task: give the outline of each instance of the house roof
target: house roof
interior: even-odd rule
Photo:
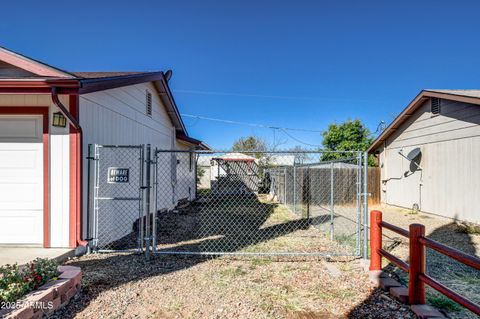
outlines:
[[[0,46],[0,60],[11,66],[25,71],[21,76],[15,77],[2,78],[0,73],[0,93],[27,93],[50,94],[54,87],[58,94],[83,94],[132,85],[149,82],[153,83],[178,134],[188,137],[188,134],[168,84],[168,81],[171,75],[171,71],[164,72],[160,71],[149,72],[143,71],[134,71],[124,72],[120,71],[110,72],[68,72],[31,58]]]
[[[368,149],[369,153],[374,151],[392,134],[410,117],[414,114],[419,107],[426,101],[432,97],[437,98],[458,101],[473,104],[480,105],[480,90],[475,89],[469,90],[432,89],[425,89],[420,92],[407,106],[392,122],[374,141]]]
[[[137,71],[123,72],[107,71],[109,72],[71,72],[74,76],[78,78],[89,79],[102,78],[119,77],[132,75],[147,74],[152,72]]]
[[[211,150],[211,147],[207,144],[202,141],[196,139],[185,135],[184,135],[181,134],[176,136],[177,139],[192,145],[196,146],[197,149],[204,150]]]

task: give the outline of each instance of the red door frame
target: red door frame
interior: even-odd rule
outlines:
[[[43,200],[43,247],[46,248],[50,247],[50,225],[49,202],[49,107],[38,107],[21,106],[17,107],[0,107],[0,115],[43,115],[43,134],[42,138],[43,146],[43,185],[44,189]]]

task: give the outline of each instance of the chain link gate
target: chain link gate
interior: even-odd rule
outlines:
[[[89,209],[88,216],[92,219],[89,224],[92,236],[90,246],[94,251],[132,251],[141,252],[144,247],[144,226],[145,220],[144,216],[145,172],[145,145],[122,146],[116,145],[96,145],[89,145],[89,172],[88,179]]]
[[[306,256],[361,256],[362,240],[366,248],[367,233],[362,226],[362,217],[367,216],[366,171],[366,156],[361,152],[245,152],[237,153],[213,151],[209,152],[172,150],[156,150],[154,154],[153,185],[153,210],[146,228],[151,234],[153,252],[159,254],[237,255]]]

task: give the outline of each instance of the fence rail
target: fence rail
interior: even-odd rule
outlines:
[[[432,249],[459,262],[476,269],[480,271],[480,258],[466,254],[463,252],[425,237],[425,226],[420,224],[411,224],[408,231],[397,226],[382,221],[382,212],[374,210],[370,215],[370,235],[371,239],[370,243],[371,251],[370,271],[376,271],[381,270],[381,258],[384,257],[396,265],[401,269],[409,273],[408,303],[412,305],[425,303],[425,284],[478,315],[480,315],[480,306],[440,283],[425,273],[426,265],[426,259],[425,252],[426,248]],[[409,239],[409,264],[403,261],[386,251],[382,247],[382,228],[388,229]]]

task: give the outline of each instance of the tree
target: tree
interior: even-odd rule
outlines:
[[[324,151],[366,151],[373,141],[372,135],[368,128],[366,128],[360,120],[356,119],[357,120],[348,120],[343,123],[339,124],[334,123],[329,125],[327,130],[322,133],[323,138],[322,143]],[[339,153],[324,153],[322,156],[322,160],[329,160],[338,159],[346,155]],[[368,161],[370,166],[375,166],[375,159],[371,155]]]
[[[262,152],[266,152],[268,148],[266,142],[262,139],[259,137],[251,135],[253,136],[243,137],[235,141],[232,147],[232,151],[237,152],[247,151],[250,152],[257,152],[256,157],[260,158],[262,154]]]
[[[310,159],[309,153],[302,147],[298,145],[297,145],[292,148],[289,151],[295,152],[295,154],[293,154],[295,157],[295,162],[299,164],[303,164],[308,162]]]

